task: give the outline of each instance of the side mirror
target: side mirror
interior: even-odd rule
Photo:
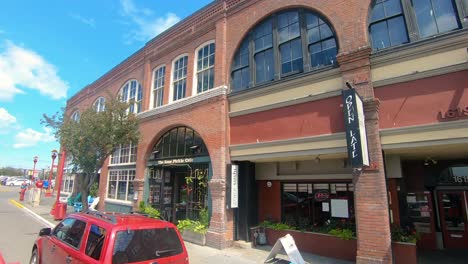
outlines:
[[[51,228],[44,228],[40,230],[39,235],[40,236],[49,236],[51,233]]]

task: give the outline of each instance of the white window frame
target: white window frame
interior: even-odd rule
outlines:
[[[175,83],[174,76],[174,72],[175,68],[174,66],[175,62],[183,57],[187,56],[187,75],[185,76],[186,82],[186,92],[187,94],[188,86],[188,73],[189,57],[187,52],[176,57],[171,63],[170,85],[169,98],[169,103],[171,103],[176,102],[173,100],[174,92],[174,81]],[[179,101],[187,98],[187,95],[186,97],[177,100],[175,101]],[[183,79],[179,79],[177,81],[181,80]]]
[[[110,169],[108,173],[107,182],[106,195],[106,199],[127,202],[125,201],[130,201],[134,198],[130,195],[129,197],[129,190],[130,184],[133,184],[133,182],[136,176],[136,168],[131,168],[127,169]],[[126,182],[125,198],[123,199],[118,199],[119,182]],[[114,189],[114,197],[109,197],[109,191],[111,188],[110,184],[111,180],[112,179],[116,179],[111,181],[113,182],[116,181]],[[116,175],[111,175],[111,174],[115,174]]]
[[[93,106],[96,111],[97,112],[101,112],[105,111],[105,99],[104,97],[101,97],[97,98],[93,104]]]
[[[124,83],[120,89],[119,94],[119,100],[123,102],[129,103],[131,104],[127,111],[135,114],[139,113],[143,111],[143,107],[142,103],[143,99],[143,88],[141,83],[136,79],[130,79]],[[131,95],[131,91],[132,83],[136,83],[136,89],[134,99],[132,102]],[[138,101],[138,95],[141,90],[141,94],[142,92],[141,100]],[[126,93],[124,96],[124,91],[126,86],[128,86],[128,88]],[[138,111],[138,105],[140,105],[140,111]],[[133,105],[133,111],[130,111],[130,110]]]
[[[136,158],[138,149],[136,145],[129,143],[131,144],[121,145],[116,148],[116,149],[109,159],[109,166],[124,165],[129,165],[136,164]],[[124,156],[128,157],[128,161],[126,162],[121,162],[122,158]],[[118,153],[118,155],[115,154]],[[127,152],[128,149],[128,154]]]
[[[195,49],[195,53],[193,67],[193,72],[194,72],[193,76],[192,95],[194,95],[198,94],[198,73],[209,70],[210,69],[215,67],[216,63],[216,45],[215,40],[210,40],[205,42],[199,46]],[[197,66],[198,60],[198,54],[199,50],[210,44],[215,44],[215,54],[214,52],[215,60],[213,66],[203,69],[199,71]],[[214,88],[214,84],[213,83],[213,87],[212,90]],[[203,91],[200,93],[202,93],[207,91]]]
[[[152,91],[150,96],[151,108],[155,108],[160,107],[164,105],[164,88],[166,83],[165,76],[167,72],[167,68],[166,65],[160,65],[153,70],[152,85]],[[163,84],[164,85],[156,87],[156,74],[160,69],[164,68],[163,81],[162,80]],[[161,105],[157,105],[155,102],[155,94],[160,90],[162,90],[161,97],[162,95],[162,100]]]
[[[74,122],[79,122],[80,118],[80,114],[79,110],[75,110],[71,115],[71,120],[76,121]]]

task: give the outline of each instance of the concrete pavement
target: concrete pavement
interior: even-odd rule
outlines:
[[[190,263],[199,264],[244,264],[263,263],[269,253],[271,246],[263,246],[255,248],[251,248],[249,243],[236,243],[233,247],[223,250],[219,250],[209,247],[196,245],[188,242],[185,242],[189,255]],[[18,207],[21,208],[40,220],[46,225],[53,227],[59,222],[54,220],[50,213],[52,206],[56,199],[56,197],[46,197],[42,194],[39,204],[34,207],[27,194],[24,201],[19,202],[19,193],[17,199],[10,201]],[[327,264],[348,264],[353,262],[344,261],[300,252],[302,256],[307,263]],[[281,254],[276,257],[284,260],[288,260],[288,256]],[[67,208],[67,214],[74,212],[73,207],[69,206]],[[0,190],[7,188],[17,188],[1,186]],[[282,263],[290,263],[285,261]]]

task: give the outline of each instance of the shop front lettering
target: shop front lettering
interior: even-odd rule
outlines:
[[[179,159],[175,159],[163,160],[158,160],[158,165],[169,164],[176,164],[189,163],[193,162],[193,158],[183,158]]]
[[[356,158],[358,156],[357,153],[356,149],[356,145],[358,142],[358,141],[355,135],[357,135],[352,131],[354,130],[350,130],[349,132],[350,134],[351,141],[350,145],[352,146],[352,158]]]
[[[451,120],[455,119],[468,118],[468,107],[465,107],[463,108],[458,107],[454,109],[449,109],[446,111],[439,111],[439,116],[441,120]]]
[[[354,122],[355,116],[353,104],[353,97],[354,96],[350,95],[346,98],[347,113],[348,119],[348,124],[352,124],[350,123]]]
[[[453,176],[453,179],[455,183],[468,183],[468,176]]]

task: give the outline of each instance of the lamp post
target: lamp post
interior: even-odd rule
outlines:
[[[52,163],[49,175],[48,184],[48,190],[45,195],[49,197],[52,196],[52,183],[51,183],[53,171],[54,161],[57,156],[57,152],[56,150],[52,150],[52,156],[51,154],[52,162]]]
[[[33,159],[34,164],[33,168],[32,179],[33,185],[35,182],[35,172],[36,164],[38,160],[39,157],[38,156],[34,156]]]

